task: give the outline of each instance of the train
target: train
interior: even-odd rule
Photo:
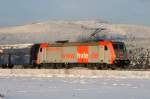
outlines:
[[[100,41],[80,42],[61,42],[49,43],[45,43],[33,44],[30,48],[22,49],[16,49],[12,51],[12,49],[7,50],[2,52],[4,53],[0,53],[0,67],[5,68],[12,68],[21,66],[21,68],[51,68],[56,69],[65,68],[67,69],[77,67],[83,67],[93,69],[108,69],[108,68],[112,69],[121,68],[126,68],[130,63],[130,59],[129,61],[127,50],[125,45],[124,42],[116,41],[102,40],[98,40]]]

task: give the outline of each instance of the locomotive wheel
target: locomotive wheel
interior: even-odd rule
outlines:
[[[102,68],[103,70],[107,70],[108,69],[108,65],[106,64],[102,64]]]
[[[89,69],[93,69],[91,65],[92,64],[88,64],[85,66]]]
[[[70,64],[66,63],[63,65],[65,65],[65,69],[70,69],[71,68]]]
[[[101,64],[95,64],[96,69],[98,70],[102,70],[103,68],[102,69]]]
[[[63,68],[63,64],[59,63],[56,63],[55,65],[56,69],[62,69]]]
[[[88,64],[85,66],[89,69],[95,70],[99,68],[98,67],[96,64]]]
[[[116,65],[112,64],[111,66],[110,64],[110,69],[113,70],[114,70],[118,67]]]

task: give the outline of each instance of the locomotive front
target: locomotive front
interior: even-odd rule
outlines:
[[[113,47],[116,55],[116,58],[114,64],[121,66],[128,66],[130,63],[128,56],[128,55],[125,44],[122,42],[112,42]]]

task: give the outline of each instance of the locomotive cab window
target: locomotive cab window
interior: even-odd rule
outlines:
[[[124,50],[124,45],[122,44],[120,44],[119,47],[120,50]]]
[[[42,52],[42,48],[40,48],[40,52]]]
[[[107,51],[108,49],[108,47],[106,46],[104,46],[104,50]]]
[[[118,45],[117,44],[113,44],[114,49],[117,50],[118,49]]]

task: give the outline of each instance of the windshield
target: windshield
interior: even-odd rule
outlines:
[[[114,43],[113,46],[115,50],[124,50],[125,49],[124,44],[120,43]]]

